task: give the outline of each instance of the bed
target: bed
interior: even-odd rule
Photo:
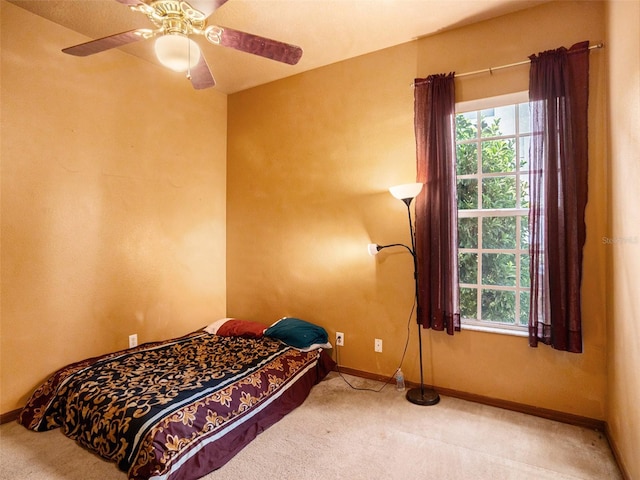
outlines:
[[[310,391],[335,365],[324,348],[330,347],[324,329],[299,319],[284,318],[270,326],[234,319],[223,319],[205,328],[174,339],[152,343],[74,363],[58,370],[35,391],[20,414],[19,423],[38,432],[60,427],[64,434],[89,450],[114,463],[132,479],[157,479],[186,480],[197,479],[222,466],[261,432],[303,403]]]

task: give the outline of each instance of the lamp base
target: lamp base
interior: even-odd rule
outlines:
[[[438,403],[440,399],[438,393],[431,389],[425,388],[414,388],[407,391],[406,397],[408,401],[414,404],[424,406],[429,406],[434,405]]]

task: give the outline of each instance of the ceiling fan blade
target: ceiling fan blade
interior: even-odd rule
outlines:
[[[143,29],[138,29],[116,34],[66,48],[62,50],[65,53],[77,56],[87,56],[121,46],[149,38],[155,34],[151,30]]]
[[[190,80],[195,90],[204,89],[209,88],[215,86],[215,81],[206,61],[205,57],[201,53],[200,59],[197,65],[190,70]]]
[[[207,40],[214,44],[220,45],[267,58],[292,65],[297,64],[303,53],[302,48],[289,44],[247,33],[224,27],[215,26],[211,26],[206,29],[205,34]]]

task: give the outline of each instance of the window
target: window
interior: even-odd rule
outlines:
[[[529,191],[527,158],[531,132],[528,103],[513,103],[506,105],[496,102],[498,106],[485,105],[470,111],[462,111],[460,104],[456,116],[456,142],[460,296],[462,324],[465,328],[497,331],[505,333],[526,334],[529,314],[529,278],[528,227]]]

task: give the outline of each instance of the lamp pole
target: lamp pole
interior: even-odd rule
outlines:
[[[415,298],[416,302],[416,317],[418,333],[419,347],[420,379],[420,387],[408,390],[406,396],[407,400],[412,403],[423,406],[436,405],[440,399],[438,394],[435,390],[425,388],[424,384],[423,375],[422,330],[422,326],[420,322],[421,312],[421,308],[419,299],[418,282],[418,266],[415,241],[415,233],[412,221],[411,214],[410,205],[413,198],[404,198],[403,201],[407,207],[408,216],[411,240],[411,252],[413,257],[414,271]]]
[[[422,326],[420,322],[421,314],[421,309],[419,301],[418,278],[418,263],[416,251],[415,233],[411,215],[411,211],[410,206],[412,201],[420,192],[423,186],[422,183],[410,184],[398,185],[389,189],[391,193],[394,197],[403,201],[407,208],[411,241],[411,247],[404,244],[395,244],[385,245],[369,244],[368,250],[371,255],[375,255],[381,250],[385,248],[399,246],[407,249],[411,254],[413,258],[414,272],[414,296],[416,304],[416,318],[418,325],[419,357],[420,365],[420,387],[407,390],[406,399],[413,404],[425,406],[438,404],[440,398],[438,394],[435,390],[429,388],[425,388],[423,376],[422,332]]]

